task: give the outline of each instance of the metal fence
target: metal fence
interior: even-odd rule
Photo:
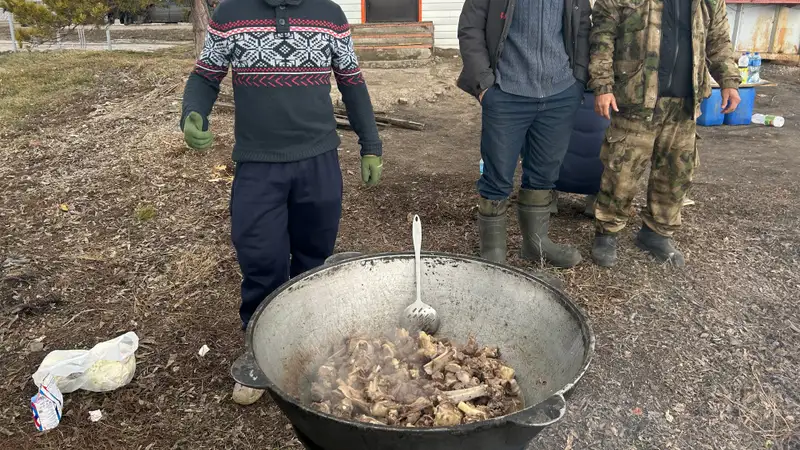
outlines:
[[[20,44],[17,42],[14,18],[13,14],[2,10],[0,10],[0,15],[8,24],[12,51],[15,52],[20,49]],[[77,48],[87,50],[89,47],[86,37],[86,33],[87,27],[79,26],[75,29],[78,39]],[[107,50],[112,50],[113,48],[110,28],[107,26],[105,27],[106,47]],[[56,36],[55,45],[59,48],[64,48],[65,45],[60,34]]]
[[[13,14],[7,13],[4,11],[0,11],[5,15],[8,23],[10,33],[10,37],[12,46],[12,51],[16,52],[18,48],[17,47],[16,35],[15,31]]]

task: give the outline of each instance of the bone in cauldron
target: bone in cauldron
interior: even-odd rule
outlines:
[[[361,336],[345,339],[317,371],[317,379],[312,384],[312,406],[319,411],[345,419],[375,424],[410,427],[451,426],[499,417],[518,411],[523,403],[513,370],[501,362],[498,349],[490,347],[479,348],[474,337],[470,337],[466,346],[460,348],[446,339],[438,339],[420,331],[416,338],[399,328],[393,338],[373,339]]]

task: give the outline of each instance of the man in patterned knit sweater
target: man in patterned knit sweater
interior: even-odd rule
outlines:
[[[342,209],[342,179],[337,148],[340,143],[330,96],[332,71],[347,108],[349,120],[360,140],[362,181],[371,186],[378,184],[382,169],[382,148],[368,91],[355,54],[349,25],[341,8],[330,0],[225,0],[218,5],[210,22],[204,49],[185,87],[181,125],[187,145],[196,149],[210,148],[213,138],[207,118],[218,95],[220,83],[231,67],[235,102],[235,143],[232,154],[236,165],[231,197],[232,238],[242,273],[240,317],[245,328],[259,304],[274,290],[290,278],[322,264],[333,251]],[[235,385],[233,399],[242,404],[254,403],[264,392]]]

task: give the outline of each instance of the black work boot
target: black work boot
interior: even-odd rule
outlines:
[[[494,262],[503,263],[506,261],[507,248],[507,211],[510,203],[508,199],[496,201],[480,198],[478,212],[478,224],[480,240],[480,257]]]
[[[647,226],[643,224],[642,228],[637,235],[635,243],[638,248],[647,252],[657,260],[662,263],[669,262],[679,268],[685,266],[685,260],[683,255],[675,246],[674,242],[671,238],[658,234]]]
[[[564,245],[557,244],[551,241],[548,236],[550,220],[552,197],[550,190],[521,190],[519,198],[518,215],[523,238],[521,256],[525,259],[535,261],[546,260],[555,267],[564,268],[574,267],[582,260],[581,256],[577,249]]]
[[[597,232],[595,236],[592,252],[592,258],[597,265],[604,267],[613,267],[617,261],[617,235],[614,233],[605,233]]]

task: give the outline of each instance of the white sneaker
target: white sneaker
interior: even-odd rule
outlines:
[[[233,389],[232,398],[235,403],[245,406],[251,405],[260,399],[263,395],[265,391],[244,386],[236,383]]]
[[[695,205],[695,201],[687,197],[686,196],[683,202],[683,206],[690,206]]]

